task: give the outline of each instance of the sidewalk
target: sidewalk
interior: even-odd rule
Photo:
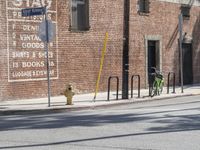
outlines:
[[[176,93],[171,93],[172,92],[172,88],[170,88],[170,93],[166,94],[167,93],[167,89],[165,87],[163,93],[159,96],[155,96],[152,98],[148,96],[149,90],[147,89],[141,89],[141,94],[140,98],[137,98],[137,92],[135,89],[133,93],[133,98],[131,98],[130,94],[128,100],[122,100],[121,97],[121,91],[119,94],[119,100],[116,100],[116,92],[111,92],[110,95],[110,101],[107,101],[107,92],[97,94],[97,97],[95,102],[93,101],[94,93],[86,94],[75,95],[73,98],[73,105],[65,105],[66,103],[66,98],[63,96],[51,97],[51,105],[52,106],[48,107],[48,98],[30,99],[24,100],[20,100],[4,101],[0,102],[0,115],[16,114],[35,113],[43,113],[41,112],[50,113],[66,111],[88,109],[93,109],[97,107],[107,107],[111,106],[127,104],[136,102],[140,102],[156,100],[186,96],[200,95],[200,85],[195,85],[197,86],[185,86],[184,89],[184,93],[181,93],[181,89],[180,87],[176,87]]]

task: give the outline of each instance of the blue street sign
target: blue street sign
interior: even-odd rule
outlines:
[[[39,15],[44,15],[46,11],[46,8],[44,7],[38,7],[34,8],[30,8],[22,9],[22,17],[32,16]]]

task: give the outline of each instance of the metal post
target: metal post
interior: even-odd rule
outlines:
[[[119,91],[119,79],[120,78],[116,77],[117,81],[117,93],[116,98],[118,101],[119,97],[118,99]]]
[[[110,81],[112,77],[109,77],[108,82],[108,92],[107,99],[109,102],[110,98],[109,100],[110,96]]]
[[[184,92],[183,89],[183,57],[182,42],[183,38],[182,35],[183,21],[183,17],[181,13],[179,16],[179,45],[180,59],[180,71],[181,85],[181,92],[183,93]]]
[[[175,80],[176,76],[174,72],[173,75],[174,76],[173,79],[173,92],[171,93],[175,93]]]
[[[138,98],[140,98],[140,75],[138,75]]]
[[[123,29],[124,27],[123,36],[123,58],[122,75],[122,99],[128,99],[129,91],[129,83],[128,85],[129,79],[129,24],[130,8],[130,0],[124,0],[124,22]]]
[[[169,88],[170,76],[171,73],[169,71],[168,75],[167,86],[167,94],[169,94]]]
[[[48,107],[50,107],[50,97],[51,93],[50,84],[50,75],[49,70],[50,72],[49,59],[48,46],[49,40],[48,27],[47,12],[47,8],[45,5],[45,18],[46,32],[46,40],[45,44],[46,56],[47,70],[47,74],[48,88]]]

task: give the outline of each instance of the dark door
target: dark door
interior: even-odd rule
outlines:
[[[156,41],[148,41],[148,79],[150,86],[152,84],[153,80],[152,76],[149,74],[154,73],[154,70],[150,67],[156,67]]]
[[[183,43],[183,81],[184,85],[191,84],[193,83],[193,70],[192,65],[193,67],[192,62],[192,44],[187,44]]]

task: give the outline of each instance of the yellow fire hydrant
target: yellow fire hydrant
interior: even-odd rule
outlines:
[[[75,93],[73,92],[73,88],[71,84],[68,84],[66,87],[65,92],[64,90],[64,94],[67,99],[65,100],[67,100],[66,105],[72,105],[72,99]]]

